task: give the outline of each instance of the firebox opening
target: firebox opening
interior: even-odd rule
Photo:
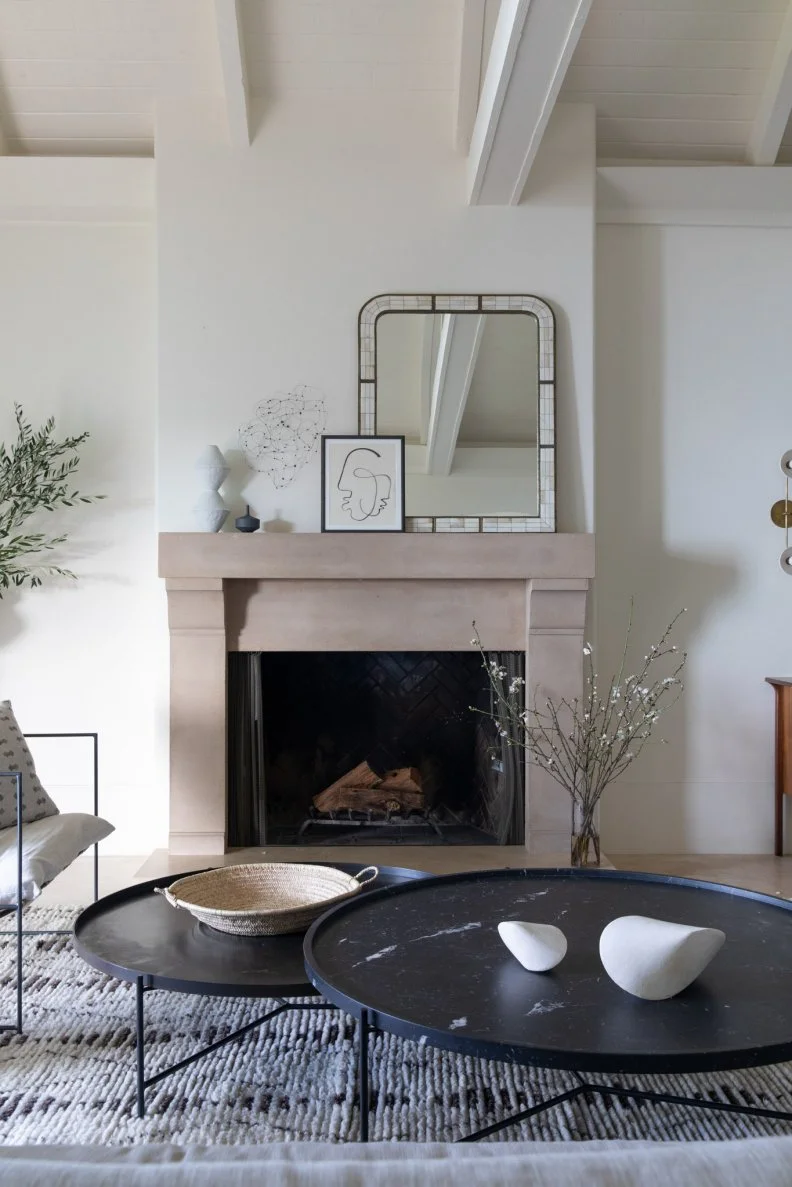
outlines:
[[[478,652],[268,652],[229,654],[229,845],[277,844],[524,844],[524,765],[521,751],[507,745],[487,713],[491,707],[489,684]],[[511,675],[524,675],[522,652],[492,653]]]

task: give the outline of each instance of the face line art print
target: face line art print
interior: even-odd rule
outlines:
[[[348,513],[351,519],[356,522],[363,522],[380,514],[390,502],[392,490],[392,479],[385,473],[378,474],[363,464],[359,464],[353,455],[367,453],[379,459],[383,456],[371,447],[357,447],[348,453],[344,461],[336,487],[342,496],[342,510]]]

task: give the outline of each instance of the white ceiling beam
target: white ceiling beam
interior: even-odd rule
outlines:
[[[486,70],[468,158],[468,200],[471,205],[514,205],[518,204],[593,0],[502,0]]]
[[[790,3],[782,28],[748,141],[747,158],[749,163],[755,165],[771,165],[775,164],[792,108],[792,3]]]
[[[485,316],[470,314],[443,316],[432,394],[432,401],[426,447],[426,473],[436,475],[450,475],[459,433],[480,346],[485,320]]]
[[[420,424],[419,439],[421,444],[425,445],[427,440],[432,403],[432,380],[436,349],[437,323],[438,319],[432,314],[422,319],[423,323],[420,382]]]
[[[217,36],[224,87],[228,127],[232,145],[247,148],[250,144],[249,100],[240,0],[214,0]]]
[[[481,82],[482,60],[486,0],[463,0],[463,6],[457,87],[457,101],[455,135],[455,148],[466,155],[470,145],[478,107]]]

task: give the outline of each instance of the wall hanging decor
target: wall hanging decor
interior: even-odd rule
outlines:
[[[193,518],[199,531],[214,532],[220,531],[229,513],[219,493],[219,488],[228,476],[230,469],[222,453],[215,444],[206,447],[195,463],[195,468],[203,488],[193,508]]]
[[[789,483],[792,476],[792,450],[787,450],[780,459],[780,467],[785,479],[785,493],[784,498],[774,503],[771,509],[771,519],[774,524],[785,529],[785,546],[780,558],[780,565],[783,572],[792,576],[792,547],[790,547],[789,530],[792,525],[792,508],[789,497]]]
[[[347,435],[343,436],[322,436],[322,531],[379,531],[404,531],[404,466],[405,440],[403,436],[380,437]]]
[[[280,392],[259,404],[251,421],[241,427],[239,431],[240,448],[251,468],[268,475],[277,489],[282,489],[290,485],[317,450],[327,419],[324,394],[317,389],[304,385],[299,385],[286,393]]]

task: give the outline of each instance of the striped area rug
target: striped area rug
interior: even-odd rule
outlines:
[[[148,1116],[139,1121],[135,1114],[134,988],[87,967],[72,949],[69,937],[43,937],[26,941],[25,998],[26,1036],[0,1035],[0,1141],[4,1143],[78,1143],[131,1144],[143,1142],[226,1144],[300,1140],[355,1141],[358,1135],[355,1029],[351,1020],[335,1009],[313,1013],[288,1013],[155,1086],[148,1094]],[[522,1068],[458,1056],[381,1034],[372,1043],[372,1140],[445,1141],[486,1125],[573,1085],[568,1073]],[[537,1119],[503,1131],[491,1140],[535,1139],[563,1141],[593,1138],[668,1139],[726,1139],[792,1132],[792,1125],[614,1098],[558,1106]],[[235,1029],[263,1012],[261,1003],[243,999],[202,998],[163,992],[147,995],[147,1075]],[[792,1063],[763,1069],[699,1076],[629,1078],[634,1086],[729,1102],[792,1110]],[[12,1013],[13,944],[0,940],[0,1007],[4,1020]],[[28,928],[68,927],[76,913],[68,909],[33,909],[26,913]]]

